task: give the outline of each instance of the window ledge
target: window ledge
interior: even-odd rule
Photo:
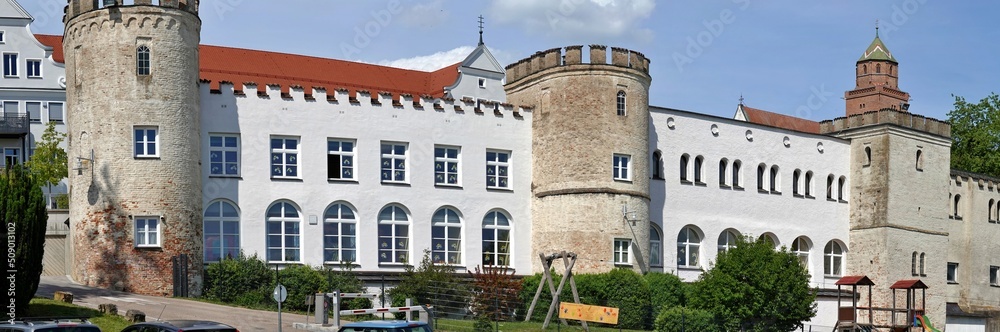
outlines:
[[[745,189],[744,187],[740,186],[733,186],[732,189],[735,190],[740,191],[744,191]]]
[[[838,279],[844,277],[841,275],[826,275],[825,273],[824,278],[833,279]]]
[[[958,221],[962,221],[963,219],[964,218],[960,216],[957,216],[953,218]]]
[[[704,271],[701,267],[697,266],[678,266],[677,268],[678,270],[691,271]]]
[[[613,264],[616,267],[631,267],[634,265],[631,263],[619,263],[617,262]]]
[[[497,187],[486,187],[487,191],[504,192],[511,192],[515,191],[511,188]]]
[[[693,182],[683,179],[681,179],[680,182],[681,184],[688,185],[692,185],[693,183]]]
[[[810,199],[815,200],[816,198],[817,197],[807,194],[803,197],[806,199]]]
[[[328,178],[328,182],[333,183],[358,183],[360,182],[356,179],[352,179],[334,178]]]
[[[615,178],[613,179],[615,182],[626,183],[632,183],[632,180],[628,179],[623,179]]]
[[[135,246],[136,251],[137,250],[146,251],[161,251],[163,250],[162,246],[157,245],[155,246]]]
[[[655,176],[650,179],[652,180],[656,180],[661,181],[666,180],[662,177],[659,177]]]
[[[960,284],[956,281],[947,281],[947,284],[952,285],[957,285]]]
[[[720,188],[725,189],[732,189],[732,187],[726,184],[722,183],[720,183],[719,186]]]
[[[1000,284],[991,284],[990,287],[996,287],[1000,288]]]
[[[844,204],[848,203],[848,201],[841,199],[837,201],[840,203],[846,203]]]
[[[797,193],[793,193],[793,197],[798,198],[803,198],[806,197],[802,195]]]
[[[243,180],[242,176],[238,175],[209,175],[208,178],[213,179],[226,179]]]
[[[702,187],[706,187],[707,185],[706,183],[698,181],[697,180],[694,184],[695,186]]]
[[[381,181],[381,184],[385,185],[396,186],[409,187],[410,185],[411,184],[407,182],[391,181]]]
[[[772,190],[771,189],[770,194],[779,195],[783,194],[780,191]]]
[[[395,263],[385,262],[381,262],[377,264],[379,267],[400,268],[414,267],[412,265],[405,263]]]
[[[360,264],[352,262],[348,263],[342,262],[324,262],[323,265],[326,266],[332,266],[346,268],[350,268],[354,269],[359,268],[362,266]]]
[[[462,185],[454,184],[444,184],[436,183],[435,186],[436,188],[445,189],[455,189],[459,190],[463,189]]]
[[[273,177],[272,175],[271,179],[272,181],[285,182],[304,182],[304,180],[300,178],[284,177]]]
[[[134,156],[134,159],[139,160],[159,160],[160,158],[158,155],[156,156]]]

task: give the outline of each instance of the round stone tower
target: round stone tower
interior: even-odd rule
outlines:
[[[123,290],[141,294],[167,296],[200,293],[202,262],[201,181],[199,162],[200,140],[199,48],[201,23],[197,0],[136,0],[125,3],[121,0],[69,0],[66,10],[63,46],[66,63],[71,197],[70,216],[74,256],[72,278],[86,285]],[[187,256],[187,264],[177,264],[181,258]]]
[[[648,269],[649,249],[649,124],[648,93],[651,79],[648,73],[649,60],[639,52],[612,47],[610,64],[606,46],[592,45],[589,49],[589,63],[583,59],[583,46],[573,46],[548,50],[508,66],[506,90],[509,103],[533,107],[532,140],[532,269],[538,273],[543,267],[537,258],[539,254],[547,255],[562,251],[575,252],[579,258],[575,266],[576,272],[605,272],[617,266],[631,268],[641,272]]]

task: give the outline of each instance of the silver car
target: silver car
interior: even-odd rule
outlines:
[[[85,318],[24,318],[12,321],[0,321],[0,332],[101,332],[100,328],[92,324]]]

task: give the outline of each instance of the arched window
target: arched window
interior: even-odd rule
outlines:
[[[724,187],[728,186],[727,182],[728,170],[728,160],[724,158],[720,160],[719,165],[719,186]]]
[[[834,182],[835,176],[832,174],[830,174],[827,179],[827,181],[826,196],[828,200],[833,200],[834,195],[833,197]]]
[[[680,179],[683,183],[684,182],[688,181],[688,166],[690,157],[686,154],[683,154],[680,158]]]
[[[269,207],[266,214],[267,224],[267,258],[269,262],[297,262],[301,261],[300,249],[301,223],[300,213],[292,203],[287,201],[278,201]]]
[[[623,91],[619,91],[617,95],[617,115],[620,116],[626,116],[626,93]]]
[[[735,160],[732,164],[732,176],[731,180],[732,182],[732,186],[736,188],[742,188],[743,184],[741,174],[741,168],[742,164],[740,160]]]
[[[798,237],[793,241],[791,249],[792,253],[797,257],[801,265],[808,271],[809,269],[809,259],[810,251],[811,247],[807,238],[805,237]]]
[[[912,251],[911,264],[911,275],[914,276],[918,276],[917,264],[918,262],[918,254],[915,250],[913,253]]]
[[[862,68],[863,66],[863,73],[866,74],[868,73],[867,65],[863,65]]]
[[[136,71],[137,75],[143,76],[147,76],[151,74],[151,67],[150,50],[146,45],[142,45],[137,48],[136,53]]]
[[[703,183],[703,166],[704,158],[701,156],[696,156],[694,164],[694,182],[699,184]]]
[[[432,250],[431,254],[433,262],[437,264],[445,264],[456,265],[461,264],[461,252],[463,247],[461,242],[462,226],[461,220],[457,211],[451,208],[441,208],[432,216]]]
[[[987,216],[988,214],[988,221],[992,223],[995,222],[996,218],[997,218],[995,212],[994,207],[995,201],[994,199],[990,199],[988,203],[988,211]]]
[[[216,262],[224,259],[237,258],[240,253],[240,220],[239,213],[235,205],[227,201],[216,201],[208,204],[204,214],[203,232],[204,238],[204,262]]]
[[[663,267],[662,254],[662,238],[661,233],[658,228],[655,224],[651,224],[650,231],[650,236],[649,251],[650,255],[649,262],[650,266],[657,267]]]
[[[701,239],[700,232],[692,226],[685,226],[678,235],[677,244],[677,252],[678,256],[677,261],[678,267],[687,268],[696,268],[700,266],[699,261],[699,257]]]
[[[779,242],[776,236],[772,233],[768,232],[761,235],[758,239],[758,240],[763,241],[770,244],[772,247],[777,248],[779,244]]]
[[[776,165],[772,165],[770,169],[770,191],[773,193],[780,193],[779,188],[780,190],[780,184],[779,167]]]
[[[863,162],[863,166],[870,166],[872,158],[872,156],[871,147],[866,146],[864,150],[865,154],[865,158]]]
[[[511,234],[511,219],[506,213],[498,211],[492,211],[487,213],[483,220],[482,244],[483,248],[483,265],[506,266],[510,266],[511,244],[510,236]]]
[[[735,247],[740,235],[737,231],[731,229],[727,229],[720,234],[718,241],[718,252],[721,253],[729,250]]]
[[[838,185],[838,200],[843,202],[844,200],[845,202],[845,195],[846,177],[842,176],[839,178]]]
[[[357,261],[357,222],[354,210],[345,203],[335,203],[326,209],[324,216],[323,232],[324,236],[324,262],[329,263],[349,263]]]
[[[409,220],[407,214],[401,206],[391,205],[382,209],[378,216],[378,241],[379,263],[393,263],[404,264],[409,262]]]
[[[804,195],[807,197],[812,198],[813,196],[813,189],[812,191],[813,183],[813,172],[811,171],[807,171],[805,175],[804,188]]]
[[[881,66],[880,64],[876,64],[876,73],[881,73]]]
[[[917,149],[919,150],[916,151],[916,156],[915,167],[917,171],[922,171],[923,169],[923,157],[922,150]]]
[[[959,220],[963,219],[962,218],[962,214],[960,202],[961,202],[961,195],[957,194],[954,197],[954,219]]]
[[[842,271],[844,256],[844,250],[840,243],[835,240],[828,242],[824,250],[824,275],[839,277],[843,275],[843,269]]]
[[[762,163],[758,165],[757,172],[757,187],[758,191],[765,191],[765,183],[766,169],[766,165]]]
[[[653,153],[652,160],[652,169],[653,179],[660,179],[660,180],[664,179],[663,172],[663,165],[662,152],[658,150]]]
[[[919,265],[920,275],[922,276],[926,276],[925,269],[925,253],[921,252],[923,253],[920,253],[919,261]]]
[[[800,187],[800,183],[801,171],[797,169],[793,171],[793,195],[796,196],[801,195]]]

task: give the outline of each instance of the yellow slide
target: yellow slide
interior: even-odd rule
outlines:
[[[935,332],[942,332],[934,327],[931,322],[929,318],[925,316],[924,316],[919,315],[915,317],[915,320],[919,321],[924,330],[924,331]]]

